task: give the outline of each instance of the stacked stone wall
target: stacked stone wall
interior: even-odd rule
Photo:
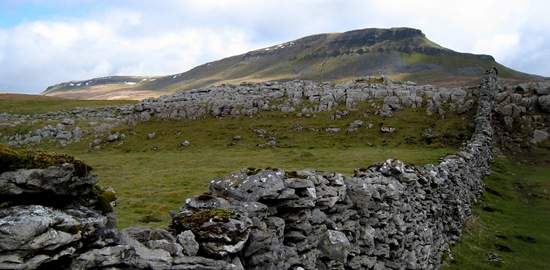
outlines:
[[[408,165],[396,159],[390,159],[355,171],[352,177],[337,173],[306,170],[289,172],[279,169],[238,171],[211,181],[208,193],[188,199],[178,212],[172,213],[173,222],[166,230],[137,226],[118,231],[111,211],[97,209],[98,197],[91,203],[81,194],[61,205],[5,205],[0,210],[0,268],[27,269],[41,268],[100,269],[300,269],[437,269],[450,245],[460,239],[462,226],[470,214],[470,209],[483,190],[482,178],[490,172],[489,165],[492,158],[492,130],[491,121],[495,93],[498,87],[498,79],[494,70],[489,70],[477,91],[477,109],[474,134],[456,154],[442,157],[438,163],[421,166]],[[0,173],[0,187],[16,184],[28,193],[41,193],[36,184],[45,179],[57,178],[82,183],[85,193],[94,193],[95,176],[76,177],[70,163],[59,168],[53,167],[35,173],[22,170]],[[150,100],[136,105],[139,117],[167,112],[145,104],[160,102]],[[331,94],[335,100],[341,100],[350,93],[339,95],[337,91]],[[300,96],[304,93],[286,90],[287,95]],[[0,189],[3,196],[12,189]],[[181,112],[177,111],[166,115],[176,116]],[[448,99],[460,99],[449,94]],[[48,196],[58,196],[48,191]]]

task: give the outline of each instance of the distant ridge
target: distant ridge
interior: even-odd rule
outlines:
[[[495,66],[499,71],[499,76],[506,81],[515,83],[546,79],[542,77],[519,72],[508,68],[496,62],[492,56],[457,52],[443,47],[431,41],[418,29],[406,28],[396,28],[386,29],[370,28],[339,33],[330,33],[313,35],[204,64],[182,73],[159,77],[121,76],[104,77],[82,81],[74,81],[62,83],[48,87],[42,94],[77,99],[140,99],[152,96],[158,96],[179,90],[185,90],[223,83],[239,83],[245,81],[258,81],[302,79],[337,82],[372,75],[387,75],[394,79],[413,81],[420,84],[431,84],[441,86],[460,86],[477,84],[484,71]]]

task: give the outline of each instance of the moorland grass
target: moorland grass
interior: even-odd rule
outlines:
[[[137,101],[117,100],[75,100],[59,98],[28,95],[16,95],[0,94],[0,113],[4,112],[12,114],[30,115],[56,111],[71,110],[77,107],[90,107],[113,106],[118,106],[128,104],[135,104]]]
[[[449,266],[441,269],[549,269],[550,265],[549,251],[550,245],[550,149],[539,149],[531,154],[530,161],[525,162],[523,158],[518,156],[512,158],[500,157],[496,159],[492,165],[492,174],[484,179],[486,190],[481,199],[473,208],[473,215],[466,224],[463,235],[459,243],[451,249],[454,260],[448,259]],[[496,253],[502,261],[489,261],[487,253]]]
[[[471,113],[460,115],[448,113],[444,119],[438,116],[427,116],[423,108],[396,110],[393,117],[388,118],[375,114],[372,101],[362,103],[337,120],[332,120],[334,112],[323,112],[299,117],[295,112],[286,114],[276,111],[262,112],[254,117],[242,116],[219,119],[207,115],[203,119],[171,120],[155,119],[132,126],[120,126],[110,131],[126,134],[123,143],[117,142],[102,145],[102,150],[88,153],[93,135],[81,142],[70,144],[62,150],[54,143],[44,143],[38,146],[46,150],[69,153],[83,159],[94,168],[93,172],[99,175],[100,183],[115,188],[118,198],[116,210],[121,227],[146,223],[152,226],[163,227],[170,223],[169,210],[177,210],[187,198],[207,191],[209,181],[233,171],[251,167],[263,169],[268,167],[279,168],[289,171],[309,168],[352,175],[354,169],[367,167],[374,163],[394,157],[416,165],[436,162],[439,157],[455,152],[463,140],[469,137],[471,132]],[[364,125],[355,131],[348,131],[349,123],[356,120],[364,121]],[[422,137],[428,128],[437,138],[427,141]],[[382,133],[381,127],[395,127],[394,133]],[[270,137],[278,141],[275,147],[268,146]],[[327,132],[325,128],[340,128],[341,132]],[[190,141],[189,147],[181,146],[182,141]],[[150,133],[157,134],[153,139],[147,139]],[[265,130],[265,136],[260,136],[259,129]],[[239,135],[241,140],[232,140]]]

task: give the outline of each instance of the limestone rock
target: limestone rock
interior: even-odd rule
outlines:
[[[65,211],[38,205],[17,206],[0,209],[0,261],[0,265],[10,265],[14,268],[26,268],[25,264],[30,268],[35,268],[42,264],[56,259],[62,254],[71,254],[75,252],[74,246],[90,238],[104,228],[107,223],[107,218],[85,207]],[[50,255],[44,255],[45,250]]]
[[[542,142],[548,139],[549,137],[549,136],[548,132],[541,130],[535,130],[532,135],[531,142],[533,144],[537,144]]]
[[[256,201],[270,199],[274,199],[278,197],[281,191],[285,188],[283,180],[284,171],[280,170],[266,170],[255,174],[247,175],[246,171],[235,172],[223,178],[212,180],[209,189],[215,195],[226,195],[246,201]]]
[[[319,243],[319,248],[324,255],[331,259],[340,261],[345,262],[350,251],[351,247],[349,240],[346,238],[345,234],[340,231],[331,230],[327,230]]]
[[[550,95],[542,95],[544,96],[539,96],[538,101],[540,105],[541,111],[545,113],[550,113]]]
[[[177,236],[177,242],[183,247],[183,251],[184,255],[191,256],[196,256],[199,250],[199,244],[196,242],[194,234],[189,230],[187,230],[182,232]]]
[[[15,195],[25,193],[39,193],[50,192],[58,195],[73,196],[77,196],[81,194],[87,194],[93,185],[97,184],[98,180],[96,175],[90,174],[83,176],[78,176],[73,164],[67,163],[60,166],[53,166],[46,169],[32,169],[28,170],[20,169],[16,171],[8,171],[0,174],[0,194],[11,195]]]

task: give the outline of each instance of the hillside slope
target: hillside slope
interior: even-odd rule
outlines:
[[[50,86],[42,94],[76,99],[139,99],[150,96],[157,96],[174,91],[192,89],[215,84],[254,81],[308,79],[318,81],[342,81],[364,76],[385,74],[395,79],[414,81],[421,84],[432,84],[440,86],[449,86],[475,84],[484,71],[493,66],[499,69],[501,77],[514,83],[544,79],[544,78],[515,71],[498,64],[492,56],[461,53],[445,48],[429,40],[420,30],[409,28],[380,29],[372,28],[346,32],[314,35],[201,65],[183,73],[157,77],[141,77],[117,76],[100,78],[83,81],[73,81]]]

